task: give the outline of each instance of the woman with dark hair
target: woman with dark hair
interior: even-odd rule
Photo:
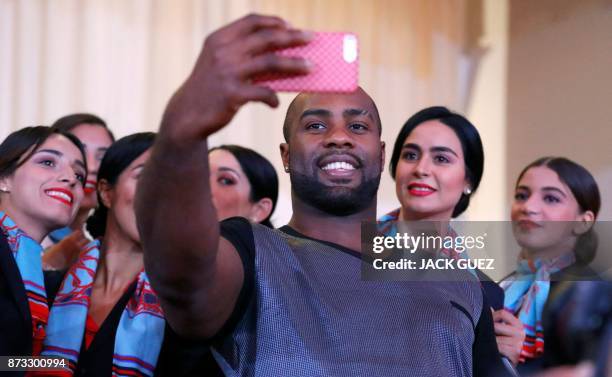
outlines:
[[[143,252],[136,223],[133,202],[139,177],[144,165],[149,158],[155,134],[148,132],[134,134],[120,139],[109,148],[102,161],[98,175],[98,207],[87,221],[88,230],[96,239],[86,246],[76,262],[68,271],[50,314],[47,334],[42,355],[63,357],[69,360],[70,371],[66,375],[108,376],[113,375],[128,376],[177,375],[195,373],[202,370],[204,347],[190,348],[174,335],[166,324],[157,296],[151,288],[143,265]],[[159,369],[159,363],[163,358],[165,365]]]
[[[396,192],[402,206],[398,211],[398,218],[405,220],[426,220],[447,221],[458,216],[467,209],[472,194],[478,189],[484,168],[484,152],[478,131],[466,118],[443,107],[429,107],[414,114],[403,126],[396,140],[390,162],[390,174],[396,182]]]
[[[51,126],[63,132],[72,134],[78,138],[84,146],[89,170],[85,185],[85,195],[78,212],[73,222],[67,226],[50,233],[48,238],[43,244],[48,247],[43,257],[44,267],[50,269],[61,269],[69,267],[76,258],[80,249],[90,241],[84,233],[85,222],[90,213],[97,205],[96,183],[99,166],[106,150],[115,141],[114,136],[102,119],[95,115],[84,113],[77,113],[68,115],[58,119]],[[58,244],[57,248],[52,246]]]
[[[209,150],[210,175],[213,203],[217,211],[220,220],[235,216],[245,217],[251,221],[272,227],[270,219],[276,205],[278,194],[278,179],[276,171],[270,162],[258,153],[250,149],[236,145],[222,145]]]
[[[379,227],[385,233],[396,233],[396,221],[431,221],[438,225],[437,231],[441,237],[455,236],[455,231],[449,225],[452,218],[456,218],[468,208],[470,199],[479,186],[484,169],[484,151],[478,131],[468,119],[443,107],[429,107],[418,112],[408,119],[400,131],[395,143],[390,162],[390,173],[396,183],[396,191],[401,207],[382,217],[379,221]],[[519,321],[509,313],[498,311],[493,315],[498,347],[501,353],[516,364],[522,341],[524,335]],[[481,281],[485,296],[492,308],[501,309],[503,305],[503,290],[481,271],[476,270],[475,273]],[[466,255],[451,249],[442,249],[441,254],[454,259],[462,258]]]
[[[9,135],[0,145],[0,306],[2,313],[0,324],[0,355],[13,356],[39,355],[46,330],[50,306],[62,277],[56,273],[43,273],[41,257],[42,249],[40,242],[51,230],[65,226],[73,221],[83,196],[83,187],[87,171],[86,161],[83,149],[78,139],[71,135],[49,127],[39,126],[24,128]]]
[[[597,239],[592,229],[600,208],[601,202],[598,186],[592,175],[582,166],[568,159],[561,157],[544,157],[533,162],[523,169],[516,182],[514,198],[511,211],[512,227],[515,238],[521,248],[517,270],[501,283],[505,291],[505,308],[516,315],[524,325],[526,336],[520,355],[521,369],[527,371],[540,368],[538,358],[544,353],[544,335],[541,321],[543,309],[548,299],[550,290],[555,281],[563,280],[564,276],[579,277],[585,279],[596,277],[595,273],[587,267],[594,257],[597,246]]]

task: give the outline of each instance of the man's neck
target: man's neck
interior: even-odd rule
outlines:
[[[376,219],[376,200],[373,201],[368,208],[354,214],[346,216],[333,216],[309,205],[293,196],[293,214],[288,225],[300,233],[311,238],[334,243],[355,251],[361,252],[361,225],[363,221],[369,221],[374,222]]]

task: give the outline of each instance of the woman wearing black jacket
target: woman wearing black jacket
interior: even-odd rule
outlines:
[[[65,226],[73,220],[83,196],[83,186],[87,171],[85,156],[80,142],[73,136],[45,126],[24,128],[11,134],[0,145],[0,307],[2,311],[0,322],[0,355],[7,356],[39,355],[45,337],[50,305],[61,280],[61,273],[55,272],[43,273],[40,242],[52,230]]]
[[[423,109],[408,119],[400,131],[394,145],[390,165],[390,172],[396,184],[396,194],[402,207],[383,216],[379,221],[379,227],[384,233],[395,232],[387,228],[394,227],[397,221],[426,221],[437,225],[440,237],[454,236],[455,232],[450,226],[450,221],[463,213],[468,207],[472,196],[479,186],[484,166],[484,151],[478,131],[468,119],[445,108],[437,106]],[[487,300],[491,307],[496,310],[493,314],[497,345],[501,354],[516,364],[524,334],[519,321],[511,314],[502,310],[504,293],[499,286],[479,270],[475,270]],[[461,253],[451,249],[442,249],[445,256],[455,259],[462,257]]]

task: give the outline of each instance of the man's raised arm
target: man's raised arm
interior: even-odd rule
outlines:
[[[244,272],[240,257],[231,243],[220,237],[218,219],[212,203],[209,176],[207,137],[227,125],[241,106],[250,101],[263,102],[275,108],[279,103],[274,91],[251,84],[251,78],[255,75],[265,73],[299,74],[308,72],[308,63],[300,59],[281,57],[268,52],[273,49],[306,43],[311,38],[310,34],[291,29],[280,18],[250,15],[218,30],[207,38],[191,74],[170,100],[165,110],[156,142],[139,182],[136,200],[137,221],[145,254],[145,267],[153,287],[160,298],[167,318],[174,330],[184,335],[206,337],[214,335],[228,319],[236,303],[244,278]]]

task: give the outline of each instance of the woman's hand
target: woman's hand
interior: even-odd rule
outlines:
[[[523,325],[521,321],[511,313],[503,309],[497,311],[493,311],[494,328],[496,336],[496,340],[500,353],[511,361],[515,365],[517,366],[525,338],[525,333]]]
[[[80,253],[90,240],[86,238],[82,230],[75,230],[58,243],[50,247],[44,252],[42,257],[43,269],[47,271],[51,270],[64,270],[69,268],[77,259]]]

